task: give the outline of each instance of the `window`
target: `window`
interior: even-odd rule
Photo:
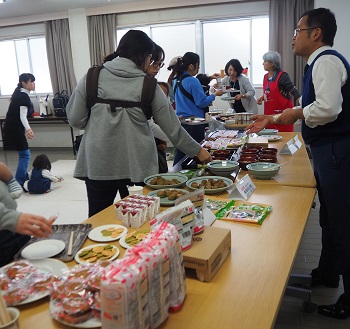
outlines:
[[[261,85],[263,80],[264,72],[262,64],[262,57],[264,53],[268,51],[269,21],[267,16],[261,16],[238,19],[188,22],[184,23],[151,25],[149,26],[123,28],[117,30],[117,43],[130,28],[142,30],[146,33],[158,44],[164,49],[166,57],[164,66],[157,77],[158,81],[167,81],[170,72],[166,69],[171,59],[176,56],[181,55],[188,51],[196,52],[201,56],[200,72],[209,74],[218,73],[223,70],[227,62],[233,58],[237,58],[241,63],[244,68],[248,67],[248,76],[254,85]]]
[[[0,95],[11,95],[18,84],[18,78],[21,73],[31,72],[35,76],[36,88],[36,93],[43,94],[52,93],[52,89],[47,59],[45,39],[44,37],[30,37],[32,38],[27,38],[12,40],[0,41]]]

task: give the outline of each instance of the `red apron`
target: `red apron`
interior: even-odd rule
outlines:
[[[264,97],[265,101],[264,102],[264,114],[269,115],[273,115],[277,114],[282,113],[284,109],[288,108],[292,108],[294,106],[291,100],[286,99],[280,92],[278,85],[278,82],[283,71],[280,71],[275,81],[268,81],[268,73],[264,77],[263,85]],[[272,129],[276,129],[282,132],[293,132],[294,128],[293,124],[288,125],[272,124],[274,125],[269,125],[265,128]]]

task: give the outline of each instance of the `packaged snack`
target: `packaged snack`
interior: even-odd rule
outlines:
[[[150,328],[156,328],[163,322],[164,322],[168,315],[170,286],[169,288],[169,259],[165,241],[158,241],[154,239],[150,239],[147,237],[142,243],[126,251],[125,255],[128,256],[134,255],[144,260],[148,278],[148,301],[150,320]]]
[[[204,188],[201,188],[183,196],[176,200],[175,205],[176,205],[186,200],[190,200],[194,206],[195,207],[194,212],[194,223],[193,234],[195,235],[201,233],[204,229],[204,217],[203,213],[204,199]]]
[[[170,285],[169,308],[169,312],[174,312],[180,310],[183,304],[185,298],[186,292],[186,282],[184,264],[183,260],[181,244],[178,236],[176,227],[174,225],[164,222],[162,222],[151,234],[151,238],[159,240],[165,240],[167,243],[170,265]]]
[[[143,260],[134,256],[128,256],[113,262],[105,268],[101,283],[101,291],[100,295],[101,303],[101,315],[102,327],[105,329],[111,329],[115,328],[122,329],[129,329],[136,328],[145,329],[149,327],[149,311],[147,294],[148,290],[148,284],[147,275]]]
[[[262,223],[272,209],[272,206],[264,204],[250,203],[245,202],[232,200],[222,208],[217,211],[215,215],[217,219],[238,221],[239,222],[244,222],[262,224]]]

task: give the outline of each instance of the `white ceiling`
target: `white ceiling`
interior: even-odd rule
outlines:
[[[5,0],[5,3],[0,3],[0,19],[7,18],[22,16],[41,14],[59,12],[65,11],[73,9],[84,8],[91,8],[109,6],[116,5],[124,3],[140,1],[138,0]]]

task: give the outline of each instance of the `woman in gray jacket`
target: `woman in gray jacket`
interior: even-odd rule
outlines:
[[[236,113],[247,112],[257,114],[258,112],[258,107],[256,101],[255,94],[255,90],[250,81],[246,76],[242,74],[243,68],[239,60],[235,59],[231,59],[225,66],[225,70],[226,76],[222,80],[222,85],[228,88],[233,88],[237,90],[237,92],[231,92],[230,96],[234,97],[234,101],[230,102],[230,107],[234,109]]]
[[[89,205],[89,216],[93,215],[112,204],[119,189],[123,187],[130,182],[142,183],[145,177],[158,173],[157,151],[151,129],[141,108],[137,107],[117,107],[113,113],[108,104],[97,103],[92,107],[90,116],[86,103],[86,75],[78,84],[71,97],[66,110],[69,122],[72,127],[85,130],[79,150],[75,169],[74,177],[85,180]],[[115,53],[108,56],[99,76],[98,87],[98,97],[105,99],[111,99],[135,102],[140,102],[143,83],[146,70],[151,63],[154,43],[144,32],[136,30],[130,30],[122,37]],[[161,88],[157,84],[152,104],[152,115],[160,127],[175,147],[179,148],[190,157],[197,156],[202,163],[211,161],[211,155],[195,141],[191,137],[181,126],[175,112],[166,98]]]

